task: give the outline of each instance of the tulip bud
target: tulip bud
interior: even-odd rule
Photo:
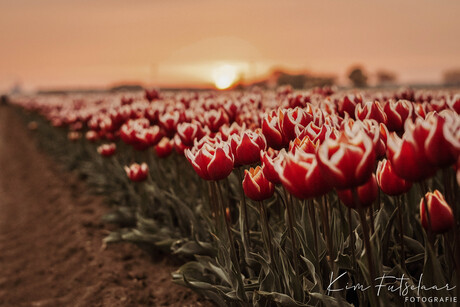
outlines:
[[[383,161],[379,161],[376,173],[377,175],[377,182],[381,189],[384,193],[392,196],[397,195],[403,194],[409,191],[412,185],[412,182],[403,179],[396,175],[391,164],[388,160],[384,159]]]
[[[168,156],[169,156],[173,149],[173,145],[171,140],[169,138],[165,137],[162,138],[162,139],[154,148],[156,155],[160,158],[165,158]]]
[[[108,157],[113,156],[116,150],[116,145],[115,143],[111,143],[109,144],[104,144],[100,145],[97,149],[97,152],[101,155],[105,157]]]
[[[250,168],[250,170],[245,170],[245,174],[243,182],[243,188],[246,196],[253,200],[258,201],[262,201],[271,197],[274,193],[274,186],[264,175],[259,165],[255,168]]]
[[[129,179],[134,182],[141,182],[147,179],[149,171],[148,165],[146,163],[142,163],[141,165],[134,163],[129,166],[125,166],[125,171]]]
[[[425,198],[426,198],[428,210],[430,218],[431,226],[431,231],[435,233],[443,233],[449,231],[454,225],[454,218],[452,210],[445,200],[442,194],[437,190],[435,190],[434,193],[428,192],[425,197],[421,199],[420,205],[420,209],[421,223],[424,228],[428,230],[429,229],[428,220],[427,216],[425,212]]]
[[[99,136],[97,132],[93,130],[90,130],[86,132],[85,137],[87,140],[93,143],[97,141],[99,138]]]
[[[233,224],[232,223],[231,218],[231,213],[229,208],[227,206],[225,209],[225,217],[229,225]]]

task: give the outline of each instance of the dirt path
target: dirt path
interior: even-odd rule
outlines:
[[[210,305],[201,301],[190,291],[174,284],[170,280],[170,273],[177,268],[169,259],[162,259],[154,261],[146,254],[133,245],[127,244],[110,245],[106,250],[101,248],[101,240],[108,233],[105,227],[100,221],[100,217],[108,210],[103,203],[103,199],[86,194],[84,185],[72,176],[59,170],[48,157],[37,151],[29,132],[11,108],[0,106],[0,306],[196,306]]]

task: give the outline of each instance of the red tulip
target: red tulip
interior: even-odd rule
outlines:
[[[412,182],[405,180],[401,178],[395,173],[391,164],[388,160],[384,159],[383,161],[379,161],[376,173],[377,175],[377,181],[380,188],[385,194],[392,195],[398,195],[403,194],[409,191],[412,186]]]
[[[134,135],[132,135],[130,141],[134,148],[135,149],[141,151],[145,150],[152,146],[156,145],[161,139],[163,135],[162,134],[158,126],[153,126],[148,128],[141,128],[137,130],[134,130]]]
[[[386,124],[387,122],[387,117],[382,107],[378,101],[370,102],[370,101],[365,103],[363,107],[361,105],[357,105],[357,107],[355,110],[355,115],[356,119],[364,120],[365,119],[373,119],[380,123]]]
[[[177,111],[171,111],[160,116],[159,121],[160,124],[165,131],[167,136],[172,137],[176,131],[180,118],[180,113]]]
[[[317,143],[318,142],[321,144],[326,139],[337,139],[336,130],[332,127],[329,125],[323,125],[320,127],[315,124],[316,123],[310,122],[301,132],[297,127],[296,130],[298,131],[297,136],[299,139],[303,139],[307,135],[313,143]]]
[[[260,151],[265,150],[266,146],[266,142],[264,137],[262,134],[248,130],[244,132],[240,135],[235,134],[231,136],[230,141],[231,146],[232,150],[235,160],[235,166],[248,165],[260,161]]]
[[[457,113],[458,114],[460,114],[460,94],[456,94],[451,98],[447,100],[447,104],[449,107],[451,109]]]
[[[97,149],[97,152],[101,155],[105,157],[108,157],[113,156],[116,150],[116,145],[115,143],[111,143],[109,144],[104,144],[100,145]]]
[[[87,140],[94,143],[95,142],[99,139],[99,136],[97,132],[93,130],[90,130],[86,132],[85,137]]]
[[[430,126],[428,135],[424,142],[424,150],[429,162],[434,165],[440,167],[446,167],[455,164],[460,154],[460,116],[450,111],[445,111],[439,114],[441,115],[435,114],[428,115],[427,120]]]
[[[366,119],[362,121],[362,122],[364,130],[372,140],[374,145],[374,149],[376,154],[376,158],[379,159],[385,156],[386,150],[386,142],[385,137],[381,137],[381,125],[386,126],[382,123],[379,124],[376,120],[370,119]]]
[[[388,159],[391,163],[396,174],[403,179],[415,182],[421,181],[434,175],[436,171],[435,167],[428,163],[423,144],[428,135],[428,130],[423,127],[420,119],[418,119],[415,127],[410,121],[406,121],[406,130],[402,139],[397,136],[394,131],[387,136],[387,155]]]
[[[280,128],[278,116],[277,116],[275,110],[265,116],[262,122],[262,132],[266,139],[268,146],[277,150],[281,149],[287,145],[289,141],[285,139],[282,133]]]
[[[346,189],[362,185],[368,181],[374,169],[375,159],[375,153],[373,143],[371,139],[362,129],[354,135],[350,137],[344,130],[338,140],[328,139],[317,150],[318,162],[326,178],[338,189]]]
[[[262,164],[262,170],[264,174],[265,177],[270,181],[275,184],[277,184],[281,183],[281,181],[278,174],[275,169],[275,164],[281,157],[280,155],[271,148],[270,148],[266,151],[261,151],[260,153],[260,157]]]
[[[416,103],[412,106],[414,106],[414,110],[413,117],[415,119],[420,118],[424,119],[429,111],[426,109],[428,108],[426,103]]]
[[[147,88],[145,91],[145,97],[149,102],[156,100],[160,98],[160,95],[158,91],[154,89],[148,90]]]
[[[187,146],[191,146],[194,144],[194,140],[197,139],[201,139],[205,134],[205,133],[201,125],[197,122],[194,122],[190,123],[182,123],[177,126],[177,134],[180,138],[183,144]]]
[[[127,121],[126,123],[121,126],[120,131],[120,136],[123,141],[127,144],[129,145],[133,145],[137,142],[138,138],[135,133],[139,133],[141,131],[150,127],[150,123],[147,119],[143,118],[140,119],[132,120]],[[144,136],[140,136],[140,138],[144,138]]]
[[[404,131],[404,124],[407,119],[412,117],[413,111],[413,106],[411,102],[407,100],[399,100],[397,101],[391,100],[385,104],[383,108],[388,120],[386,125],[389,131]]]
[[[232,100],[226,102],[223,107],[227,114],[230,122],[234,122],[240,110],[241,106],[241,102]]]
[[[191,149],[185,149],[185,156],[192,165],[197,174],[202,178],[206,180],[220,180],[226,178],[232,172],[234,164],[234,159],[230,147],[227,143],[217,143],[212,146],[208,143],[205,143],[199,150],[196,146]]]
[[[289,150],[293,155],[298,150],[300,150],[307,153],[315,154],[316,150],[319,145],[319,141],[313,142],[311,141],[309,136],[308,135],[304,137],[303,138],[303,139],[296,138],[295,140],[290,142]]]
[[[274,193],[274,185],[267,179],[259,166],[255,168],[250,168],[250,170],[245,170],[245,174],[244,179],[242,183],[245,195],[251,199],[257,201],[262,201],[271,197]]]
[[[173,149],[173,141],[166,137],[163,137],[162,139],[154,148],[156,155],[160,158],[165,158],[170,155]]]
[[[212,109],[214,110],[210,110],[204,114],[204,120],[207,126],[211,131],[215,133],[219,131],[219,128],[225,124],[229,124],[229,119],[227,113],[222,109],[216,110]]]
[[[435,190],[434,193],[428,192],[425,197],[421,199],[420,205],[420,209],[421,223],[424,228],[428,230],[429,226],[428,219],[425,210],[425,198],[426,198],[428,210],[430,218],[431,224],[431,231],[435,233],[443,233],[449,231],[454,225],[454,220],[453,211],[447,203],[442,194],[437,190]]]
[[[323,195],[331,189],[331,185],[324,175],[319,166],[317,158],[314,154],[306,153],[298,149],[295,154],[289,153],[284,155],[282,159],[274,165],[278,173],[283,186],[293,195],[301,199],[306,199]]]
[[[364,184],[358,187],[357,190],[358,199],[359,203],[359,207],[364,208],[371,206],[376,199],[378,194],[378,188],[375,176],[373,173],[369,180]],[[337,190],[337,193],[340,199],[344,204],[346,206],[350,208],[356,208],[358,207],[353,198],[353,193],[351,189],[344,190]]]
[[[138,163],[134,163],[129,166],[125,166],[125,171],[129,179],[134,182],[141,182],[147,179],[149,171],[148,165],[146,163],[142,163],[140,166]]]
[[[234,134],[239,134],[246,130],[246,126],[243,122],[243,124],[241,127],[238,123],[234,122],[229,126],[227,124],[222,126],[221,126],[219,130],[222,138],[225,141],[227,141],[230,136]]]
[[[300,108],[293,109],[288,109],[283,112],[279,112],[279,121],[282,131],[284,138],[288,140],[292,140],[296,138],[296,127],[301,130],[302,130],[312,121],[313,117],[312,115],[306,112]]]
[[[176,134],[173,139],[173,146],[176,152],[180,155],[184,155],[185,150],[191,148],[191,146],[188,146],[184,144],[178,134]]]
[[[338,102],[338,111],[341,116],[345,116],[346,112],[349,116],[354,118],[355,114],[356,105],[362,103],[362,98],[360,94],[355,95],[351,94],[347,94],[341,101]]]

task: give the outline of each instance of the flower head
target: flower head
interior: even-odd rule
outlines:
[[[270,198],[274,193],[274,185],[267,179],[259,166],[255,168],[250,168],[249,170],[245,170],[245,174],[243,182],[243,188],[246,195],[253,200],[257,201],[261,201]]]

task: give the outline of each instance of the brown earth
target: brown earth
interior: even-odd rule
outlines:
[[[86,193],[84,183],[77,180],[75,176],[61,170],[46,156],[37,150],[30,132],[12,108],[7,106],[0,106],[0,306],[182,306],[211,306],[209,302],[205,301],[192,292],[171,282],[170,274],[178,268],[178,263],[167,257],[153,258],[135,246],[127,243],[115,244],[103,248],[102,240],[108,233],[107,226],[101,223],[101,217],[108,209],[104,203],[104,199]]]

